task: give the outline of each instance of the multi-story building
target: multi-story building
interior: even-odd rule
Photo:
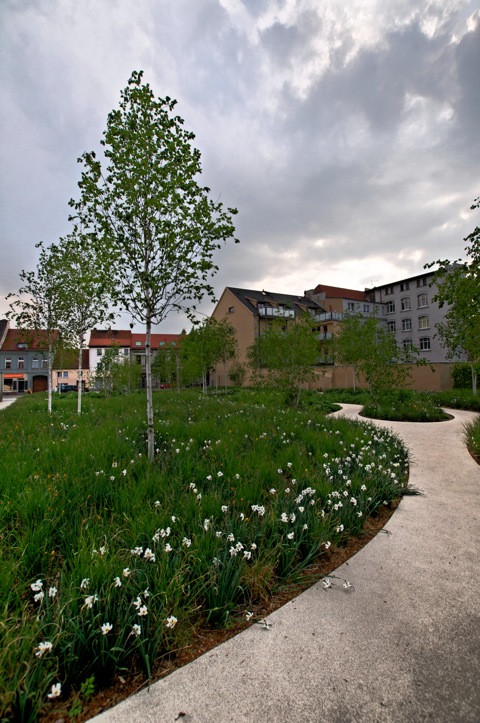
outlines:
[[[40,331],[11,329],[8,321],[3,321],[0,327],[0,383],[2,392],[6,394],[11,393],[16,394],[26,392],[35,392],[48,390],[48,335],[46,331]]]
[[[145,355],[146,333],[134,333],[130,330],[105,330],[93,329],[90,335],[89,346],[89,367],[91,374],[95,373],[97,366],[107,349],[116,347],[121,358],[127,359],[140,365],[142,369],[142,385],[145,380]],[[162,349],[177,350],[182,334],[167,334],[151,333],[151,348],[153,356]]]
[[[279,320],[286,326],[291,323],[298,317],[308,313],[316,322],[318,316],[325,312],[325,308],[313,299],[303,295],[292,295],[280,293],[230,287],[226,287],[221,296],[211,316],[219,320],[226,318],[235,330],[238,347],[237,363],[246,364],[248,349],[275,320]],[[213,375],[220,384],[228,383],[229,364],[226,368],[219,365]]]
[[[431,363],[443,363],[447,362],[446,352],[436,332],[436,325],[444,319],[446,308],[440,308],[434,298],[436,290],[434,283],[434,272],[425,272],[419,275],[369,289],[365,292],[379,308],[389,330],[394,333],[398,344],[409,347],[413,346],[420,350],[420,356]]]

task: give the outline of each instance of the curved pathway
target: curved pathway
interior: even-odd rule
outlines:
[[[449,409],[455,419],[440,423],[414,423],[378,422],[400,434],[411,450],[411,484],[424,492],[422,496],[405,497],[384,529],[390,534],[380,534],[334,573],[353,582],[356,592],[349,594],[338,588],[326,591],[320,582],[269,616],[270,630],[255,625],[145,690],[94,719],[100,723],[172,723],[177,720],[197,723],[228,722],[348,723],[352,721],[371,723],[431,721],[437,723],[480,721],[480,468],[469,455],[464,443],[463,424],[475,414]],[[346,404],[338,414],[356,418],[360,406]]]

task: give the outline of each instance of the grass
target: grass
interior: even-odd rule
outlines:
[[[469,390],[457,390],[437,392],[418,392],[411,390],[393,390],[382,395],[380,399],[374,399],[367,389],[331,389],[323,392],[322,396],[325,402],[334,403],[348,403],[359,404],[363,405],[362,414],[369,418],[413,422],[425,422],[442,421],[449,418],[440,408],[462,409],[480,412],[480,394],[475,395]]]
[[[155,395],[157,442],[156,461],[149,465],[145,455],[145,403],[142,394],[105,399],[85,396],[83,415],[75,414],[76,399],[66,396],[55,400],[53,416],[48,418],[43,394],[21,399],[2,412],[0,434],[0,551],[2,558],[0,582],[0,701],[3,720],[34,721],[60,700],[70,697],[78,711],[96,679],[107,682],[116,675],[140,669],[147,679],[160,658],[185,648],[202,625],[222,629],[243,618],[250,609],[279,590],[288,581],[297,581],[307,566],[360,532],[367,517],[406,492],[407,452],[398,438],[369,424],[325,417],[331,406],[317,394],[307,395],[300,410],[283,407],[281,394],[246,390],[210,397],[194,392],[162,392]]]

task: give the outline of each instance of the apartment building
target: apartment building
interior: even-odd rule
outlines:
[[[0,386],[3,394],[17,394],[25,392],[32,392],[45,391],[48,387],[48,335],[46,331],[40,330],[26,330],[12,329],[7,320],[2,320],[0,328]]]
[[[433,283],[434,272],[426,272],[421,274],[391,283],[365,290],[366,295],[371,298],[373,304],[378,306],[389,330],[394,333],[398,344],[405,346],[414,346],[420,350],[420,356],[430,363],[447,363],[446,350],[442,345],[436,331],[436,325],[444,319],[446,308],[440,308],[434,298],[436,289]]]

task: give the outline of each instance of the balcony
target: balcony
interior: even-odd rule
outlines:
[[[343,321],[343,314],[336,312],[326,312],[324,313],[320,313],[315,316],[315,321],[319,322],[332,321]]]
[[[293,309],[278,307],[257,307],[257,311],[261,317],[282,318],[295,318],[295,313]]]

